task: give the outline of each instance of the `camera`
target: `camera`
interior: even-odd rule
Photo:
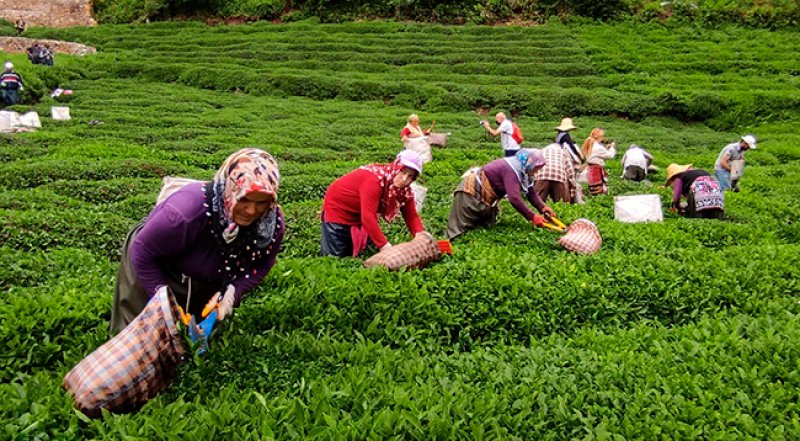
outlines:
[[[488,122],[487,120],[480,120],[479,123],[479,125],[484,126],[489,123]]]

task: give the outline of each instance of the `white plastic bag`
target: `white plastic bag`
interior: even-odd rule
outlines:
[[[424,163],[430,162],[432,159],[431,147],[428,141],[428,138],[423,136],[424,137],[412,138],[407,138],[404,144],[405,149],[411,150],[417,152],[421,157]]]
[[[660,195],[652,194],[640,195],[614,196],[614,216],[617,221],[629,223],[648,222],[659,222],[663,220],[663,216]]]
[[[53,120],[63,121],[67,121],[71,119],[70,116],[70,111],[69,107],[53,106],[51,108],[51,115]]]
[[[422,211],[423,206],[426,195],[428,191],[426,187],[419,185],[415,183],[411,183],[411,188],[414,195],[415,203],[416,210],[418,213]]]
[[[0,131],[5,131],[14,128],[18,126],[18,113],[9,111],[0,111]]]
[[[160,204],[169,197],[173,193],[186,185],[200,181],[188,178],[165,176],[162,180],[163,184],[160,192],[158,196],[157,195],[156,205]]]
[[[41,122],[38,113],[34,111],[29,111],[19,117],[19,124],[21,127],[34,128],[41,128]]]
[[[741,179],[743,172],[745,164],[745,160],[731,160],[730,163],[730,175],[731,181],[737,181]]]

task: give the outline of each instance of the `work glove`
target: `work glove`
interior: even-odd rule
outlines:
[[[226,317],[232,314],[234,306],[235,300],[235,289],[233,285],[228,285],[224,295],[222,299],[219,303],[219,311],[218,320],[222,320]]]
[[[390,249],[392,246],[392,244],[388,242],[384,245],[385,246],[380,247],[380,251],[384,251]]]
[[[556,215],[554,211],[548,206],[544,206],[541,212],[547,218],[552,218],[556,217]]]
[[[536,214],[535,213],[531,222],[534,227],[544,227],[545,223],[547,222],[545,218],[543,216]]]

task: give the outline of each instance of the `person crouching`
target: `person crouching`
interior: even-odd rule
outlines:
[[[705,170],[692,168],[692,164],[680,165],[674,163],[667,166],[667,178],[665,186],[673,186],[673,196],[670,211],[679,212],[687,217],[700,218],[713,218],[722,219],[724,215],[724,195],[721,184]],[[685,210],[681,209],[680,203],[683,196],[688,200]]]
[[[482,167],[476,167],[466,171],[454,193],[454,199],[447,225],[448,238],[452,239],[480,226],[491,226],[495,224],[498,211],[497,203],[505,194],[513,207],[529,222],[539,228],[547,222],[544,217],[534,213],[521,198],[523,193],[530,203],[541,213],[555,218],[555,212],[545,204],[537,193],[533,184],[533,173],[545,166],[546,162],[541,153],[535,149],[521,149],[515,156],[497,159]]]
[[[379,226],[379,215],[387,222],[391,222],[400,211],[412,236],[424,231],[422,222],[416,210],[414,196],[410,186],[422,172],[423,161],[419,154],[410,150],[403,150],[390,164],[374,164],[363,166],[335,180],[328,188],[324,196],[321,217],[321,256],[355,257],[365,250],[369,241],[381,251],[392,247]]]

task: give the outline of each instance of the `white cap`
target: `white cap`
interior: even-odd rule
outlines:
[[[418,174],[422,174],[423,162],[422,158],[420,154],[414,151],[406,149],[400,152],[397,156],[397,158],[401,164],[405,167],[415,170]]]
[[[741,140],[745,142],[749,147],[751,149],[756,149],[757,145],[756,139],[754,135],[746,135],[741,137]]]
[[[6,70],[13,69],[13,63],[12,63],[9,61],[7,61],[4,65],[4,67]]]

